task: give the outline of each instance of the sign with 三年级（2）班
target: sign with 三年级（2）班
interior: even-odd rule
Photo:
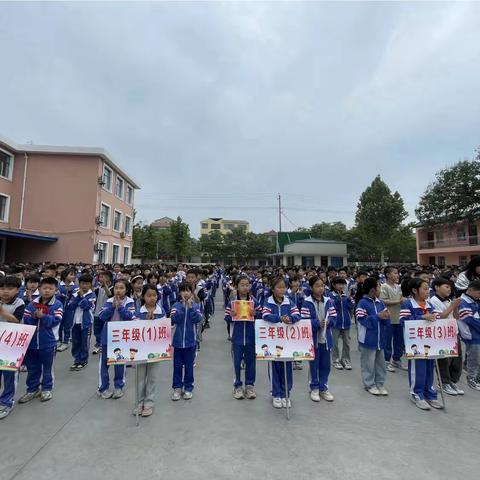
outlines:
[[[149,320],[121,321],[108,323],[107,357],[107,364],[110,365],[130,363],[152,363],[173,359],[173,353],[171,327],[171,321],[168,317],[163,319]]]
[[[257,360],[313,360],[315,355],[310,319],[304,319],[292,324],[278,323],[273,323],[262,320],[255,320],[256,351],[256,356]]]

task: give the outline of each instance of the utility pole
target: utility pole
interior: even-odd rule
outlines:
[[[279,224],[279,232],[283,231],[282,230],[281,217],[281,196],[282,195],[278,194],[278,206]]]

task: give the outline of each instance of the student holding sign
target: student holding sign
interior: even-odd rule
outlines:
[[[235,280],[236,298],[229,301],[225,311],[225,320],[230,328],[232,347],[232,356],[235,376],[233,388],[233,395],[235,399],[256,399],[256,394],[254,388],[256,372],[255,329],[255,317],[261,317],[261,309],[257,300],[250,295],[250,281],[247,275],[239,275]],[[241,365],[242,359],[245,363],[245,392],[243,389],[243,384],[241,378]]]
[[[301,314],[302,318],[311,319],[313,339],[314,339],[315,359],[310,362],[310,397],[312,401],[319,402],[321,398],[330,402],[334,400],[333,394],[329,391],[328,384],[328,379],[331,366],[330,351],[333,346],[333,341],[332,328],[335,324],[336,320],[336,311],[332,301],[329,297],[324,296],[325,288],[324,282],[319,276],[310,277],[309,284],[311,295],[305,298],[301,310]]]
[[[263,312],[262,319],[268,322],[277,323],[283,322],[287,326],[300,320],[300,315],[297,307],[286,295],[287,288],[283,277],[277,277],[272,280],[271,285],[272,294],[266,301],[263,307]],[[293,385],[293,370],[291,361],[281,362],[271,361],[272,371],[271,375],[273,404],[274,408],[287,408],[287,388],[288,390],[288,398]],[[286,368],[287,380],[288,385],[285,385],[285,370]],[[290,408],[290,397],[288,401]]]
[[[159,363],[142,363],[137,365],[138,383],[138,404],[133,411],[133,415],[139,414],[143,417],[151,416],[153,412]],[[159,300],[159,292],[156,285],[144,285],[142,292],[142,305],[135,315],[138,320],[151,320],[165,318],[165,312],[158,302]]]
[[[23,301],[18,297],[19,289],[21,285],[21,280],[13,276],[9,276],[0,279],[0,322],[20,323],[23,316],[25,306]],[[3,382],[3,392],[0,391],[0,419],[7,417],[13,408],[15,392],[18,381],[18,371],[8,371],[0,370],[0,387]]]
[[[408,367],[411,399],[420,410],[430,410],[430,406],[437,409],[442,409],[443,405],[437,400],[437,392],[434,387],[434,380],[435,360],[431,359],[408,360]],[[411,320],[424,320],[432,322],[436,320],[437,316],[432,306],[428,301],[430,291],[428,282],[420,278],[415,278],[409,281],[409,289],[411,293],[411,297],[401,304],[400,317],[402,323]]]

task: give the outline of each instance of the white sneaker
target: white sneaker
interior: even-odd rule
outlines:
[[[237,399],[244,399],[245,396],[244,393],[243,389],[240,387],[236,388],[234,388],[233,393],[234,398]]]
[[[381,395],[380,390],[375,386],[373,386],[367,389],[368,393],[373,394],[371,395],[377,396]]]
[[[389,394],[385,387],[378,387],[378,389],[380,393],[380,395],[384,396],[388,396]]]
[[[171,397],[172,401],[177,401],[181,399],[181,393],[182,393],[181,389],[177,388],[178,389],[174,389],[174,390]]]
[[[321,399],[320,398],[319,390],[317,389],[310,391],[310,397],[312,401],[316,402],[320,402]]]
[[[287,400],[286,398],[282,398],[281,400],[282,404],[282,408],[287,408]],[[291,401],[292,400],[288,399],[288,408],[291,408]]]
[[[416,407],[422,410],[426,410],[426,411],[431,409],[429,404],[426,400],[418,398],[416,398],[412,396],[411,399],[412,402],[415,403]]]
[[[274,408],[281,409],[282,407],[282,399],[278,397],[274,397],[276,398],[273,398],[273,406]]]
[[[388,372],[395,373],[396,371],[395,367],[391,364],[393,363],[388,362],[387,364],[386,362],[386,369]]]
[[[328,390],[324,391],[320,391],[319,393],[320,397],[326,401],[330,402],[334,401],[334,397],[332,393]]]
[[[188,400],[192,399],[193,395],[194,394],[190,391],[185,391],[183,395],[183,398],[184,400]]]

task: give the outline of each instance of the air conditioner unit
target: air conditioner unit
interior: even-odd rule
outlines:
[[[104,222],[102,222],[102,218],[101,216],[97,216],[95,219],[95,223],[98,225],[100,225]]]
[[[104,180],[103,176],[99,176],[101,177],[98,177],[98,184],[101,186],[103,186],[107,183]]]
[[[120,235],[121,238],[125,238],[126,237],[126,233],[125,232],[121,232]]]

